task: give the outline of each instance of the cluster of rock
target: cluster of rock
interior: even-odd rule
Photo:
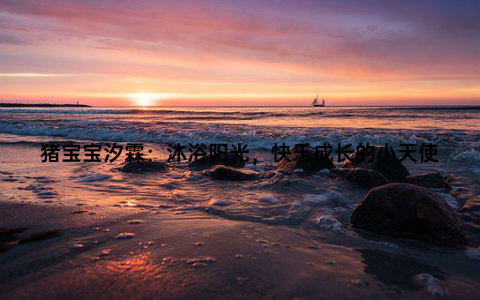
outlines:
[[[453,246],[465,244],[467,240],[461,224],[451,207],[438,195],[433,190],[440,190],[447,191],[451,189],[450,185],[439,173],[429,173],[418,175],[411,175],[407,168],[393,155],[387,155],[387,151],[381,147],[376,146],[375,153],[381,153],[371,161],[367,159],[357,162],[358,151],[354,152],[351,156],[351,160],[345,160],[343,167],[338,169],[329,159],[319,162],[307,160],[303,161],[292,159],[297,155],[292,147],[289,161],[283,160],[277,165],[277,171],[290,173],[300,169],[304,172],[317,172],[323,169],[329,169],[335,177],[344,178],[357,184],[362,187],[371,189],[358,205],[351,216],[351,222],[354,227],[392,236],[412,238],[447,246]]]
[[[394,156],[382,157],[369,161],[355,162],[356,152],[352,155],[353,161],[345,161],[344,169],[335,171],[337,175],[345,177],[363,187],[372,188],[355,209],[351,217],[351,222],[354,227],[368,230],[374,232],[399,237],[412,238],[446,246],[455,246],[465,244],[467,240],[461,224],[456,215],[448,203],[432,190],[440,190],[447,191],[452,188],[439,173],[428,173],[420,175],[411,175],[405,166]],[[376,147],[377,153],[382,147]]]
[[[344,178],[355,183],[361,187],[371,189],[358,205],[351,216],[351,222],[354,227],[378,233],[399,237],[413,238],[441,245],[452,246],[465,244],[467,240],[461,224],[454,212],[447,202],[434,192],[438,190],[447,191],[451,189],[450,185],[439,173],[429,173],[418,175],[411,175],[407,168],[393,155],[386,156],[386,151],[381,147],[376,146],[375,153],[384,153],[371,161],[367,159],[357,163],[358,152],[354,152],[351,156],[351,160],[345,160],[343,168],[337,168],[331,160],[318,160],[300,159],[300,155],[292,148],[287,156],[288,160],[284,159],[279,162],[276,169],[277,174],[298,172],[312,174],[328,168],[335,177]],[[208,156],[205,162],[194,162],[188,166],[193,169],[202,170],[202,174],[218,180],[245,181],[266,178],[272,174],[263,174],[243,168],[245,163],[236,159],[233,154],[229,153],[226,162],[211,161]],[[163,172],[167,170],[167,165],[159,162],[148,162],[138,163],[125,164],[120,171],[130,173]],[[314,148],[308,147],[306,149],[314,152]]]

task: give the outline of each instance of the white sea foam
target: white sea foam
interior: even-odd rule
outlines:
[[[96,173],[92,174],[85,174],[80,177],[83,178],[77,181],[81,182],[89,182],[102,181],[110,179],[113,176],[106,174],[101,174]]]
[[[453,159],[458,161],[461,160],[480,160],[480,152],[474,149],[470,149],[470,150],[465,151],[458,154],[453,157]]]
[[[71,140],[114,141],[118,142],[139,141],[154,143],[188,143],[199,141],[206,143],[248,143],[248,149],[262,149],[271,150],[274,143],[284,142],[291,146],[302,142],[318,145],[328,142],[335,146],[339,141],[344,145],[350,143],[354,146],[361,142],[380,145],[387,143],[392,146],[405,142],[418,142],[447,140],[453,133],[444,138],[436,133],[421,132],[417,128],[398,130],[398,117],[402,114],[407,114],[412,120],[417,114],[424,115],[423,111],[395,109],[343,109],[339,111],[322,111],[322,119],[318,119],[318,112],[314,113],[307,109],[300,110],[279,108],[275,110],[248,109],[227,111],[212,109],[207,111],[201,110],[154,110],[144,111],[121,108],[119,109],[90,109],[80,110],[58,109],[47,110],[25,109],[12,109],[0,110],[0,133],[19,135],[60,137]],[[366,123],[357,123],[358,126],[369,125],[368,133],[360,127],[355,130],[355,125],[332,129],[331,124],[350,124],[346,122],[337,123],[351,117],[355,119],[364,118]],[[479,159],[478,151],[473,149],[468,152],[458,154],[456,159],[471,158]],[[462,120],[463,113],[452,110],[452,120],[463,126],[469,120]],[[395,129],[382,128],[375,122],[375,118],[379,118],[390,127]],[[465,143],[475,143],[478,139],[469,139],[464,135],[460,135]],[[273,117],[280,124],[276,126],[268,125]],[[256,119],[248,125],[236,121]],[[475,109],[471,114],[480,114]],[[447,128],[456,128],[451,123]],[[221,123],[211,122],[220,119]],[[70,114],[66,119],[64,114]],[[432,109],[429,113],[435,113]]]
[[[337,232],[343,232],[342,224],[334,217],[330,215],[323,215],[319,217],[318,217],[313,220],[313,225],[323,230]]]
[[[426,290],[431,296],[436,297],[443,297],[445,294],[441,281],[430,274],[426,273],[421,273],[419,274],[418,274],[413,277],[413,281],[418,285]]]

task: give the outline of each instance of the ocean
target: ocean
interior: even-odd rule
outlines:
[[[406,295],[415,295],[411,269],[428,272],[442,281],[443,286],[458,290],[459,296],[463,287],[478,289],[479,276],[474,261],[478,266],[480,235],[480,107],[327,107],[323,108],[297,107],[151,107],[145,108],[117,107],[21,109],[0,109],[0,116],[0,189],[7,201],[48,206],[76,205],[97,216],[119,211],[136,210],[153,214],[173,214],[179,218],[176,227],[188,226],[187,217],[202,215],[214,218],[226,226],[232,221],[251,226],[270,226],[281,228],[300,236],[311,244],[320,245],[343,273],[334,278],[346,282],[353,276],[374,284],[371,289],[383,290],[393,288]],[[436,191],[462,219],[472,243],[469,248],[444,251],[440,248],[427,248],[415,241],[359,233],[350,226],[350,216],[360,200],[367,194],[368,190],[323,171],[307,176],[300,171],[290,175],[278,173],[260,180],[244,181],[213,180],[200,171],[190,168],[187,161],[170,162],[166,173],[126,174],[118,171],[124,162],[124,155],[113,163],[103,162],[106,152],[102,151],[102,162],[42,162],[42,145],[52,142],[64,145],[70,142],[81,145],[93,143],[110,144],[143,143],[147,158],[167,163],[169,144],[210,144],[247,145],[249,160],[244,168],[263,174],[275,172],[276,164],[273,159],[272,148],[275,143],[293,146],[300,143],[309,143],[314,146],[329,143],[334,146],[352,144],[388,145],[397,150],[405,143],[418,145],[431,144],[438,146],[437,162],[414,162],[408,159],[403,162],[412,175],[433,172],[456,178],[450,191]],[[246,243],[265,244],[254,237]],[[334,162],[338,168],[342,166],[334,152]],[[389,275],[399,271],[399,276],[392,281]],[[403,265],[394,265],[398,259],[408,261]],[[286,254],[281,255],[286,262],[291,258]],[[252,164],[253,157],[259,162]]]

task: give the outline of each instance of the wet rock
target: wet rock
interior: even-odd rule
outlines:
[[[450,246],[460,245],[466,243],[466,237],[461,225],[455,214],[448,204],[440,197],[429,189],[410,184],[402,183],[394,183],[378,187],[371,190],[361,201],[352,214],[351,221],[354,227],[363,228],[375,232],[395,236],[413,238],[434,243],[441,245]]]
[[[51,230],[40,232],[30,234],[29,236],[20,240],[19,244],[22,244],[31,242],[35,242],[43,240],[52,238],[58,236],[61,232],[61,230],[57,229],[53,229],[55,230]]]
[[[387,184],[388,182],[387,178],[380,173],[376,171],[368,169],[357,168],[355,169],[337,169],[332,171],[337,176],[341,176],[346,178],[350,181],[357,183],[360,186],[366,188],[372,188]]]
[[[427,173],[419,175],[414,175],[406,177],[403,181],[404,182],[413,184],[427,188],[434,189],[450,190],[451,189],[451,185],[445,181],[444,177],[438,173],[431,172],[433,173]]]
[[[167,170],[167,164],[160,162],[152,162],[146,161],[144,162],[130,162],[125,164],[120,170],[121,172],[130,173],[146,173],[159,172],[163,172]]]
[[[277,170],[289,173],[293,172],[300,169],[307,173],[314,173],[319,171],[323,169],[334,169],[335,167],[334,163],[330,160],[320,160],[317,162],[313,161],[315,157],[315,148],[311,147],[306,147],[305,150],[310,151],[309,155],[311,159],[310,161],[306,156],[302,162],[301,159],[300,154],[295,152],[295,147],[290,148],[290,149],[290,155],[286,155],[290,161],[283,159],[277,164]]]
[[[223,159],[225,155],[223,153],[221,159],[223,161],[219,161],[217,157],[215,156],[206,155],[205,160],[206,161],[194,161],[189,164],[189,167],[193,169],[203,169],[210,168],[214,166],[219,165],[227,166],[235,168],[242,168],[245,164],[245,162],[241,161],[240,156],[235,157],[235,153],[228,152],[227,157],[227,158],[224,162]]]
[[[211,177],[215,179],[223,180],[236,181],[243,181],[259,179],[261,176],[259,173],[252,171],[244,169],[237,169],[229,166],[217,165],[210,169],[203,172],[203,174]]]
[[[410,175],[409,171],[407,169],[399,160],[395,158],[391,152],[388,152],[387,160],[385,157],[385,153],[388,151],[385,151],[384,147],[379,146],[375,146],[375,150],[373,154],[373,161],[369,162],[372,157],[371,151],[367,151],[365,161],[355,161],[359,158],[359,154],[356,150],[351,156],[351,161],[347,159],[344,162],[344,168],[360,168],[372,170],[376,171],[380,173],[386,177],[390,181],[397,182],[402,180],[406,177]],[[380,153],[381,150],[381,155],[378,157]]]

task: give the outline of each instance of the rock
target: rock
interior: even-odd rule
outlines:
[[[372,154],[367,154],[365,160],[357,162],[358,151],[356,151],[350,156],[352,161],[345,159],[343,167],[346,168],[360,168],[373,170],[378,172],[385,176],[389,181],[397,182],[402,180],[406,177],[410,175],[409,171],[406,168],[399,160],[395,158],[391,152],[389,152],[386,161],[385,158],[385,151],[384,147],[379,146],[375,146],[374,157],[372,162],[367,161],[372,158]],[[380,154],[380,149],[382,149],[381,157],[376,157]]]
[[[302,162],[300,159],[300,155],[295,152],[295,147],[290,148],[290,154],[285,156],[290,160],[282,159],[277,165],[277,170],[285,172],[291,173],[298,169],[300,169],[308,173],[314,173],[319,171],[323,169],[336,169],[334,164],[330,159],[325,160],[321,160],[317,162],[313,161],[315,157],[315,148],[309,146],[304,149],[311,152],[309,155],[311,159],[310,161],[306,156]]]
[[[166,171],[167,167],[167,164],[160,162],[150,162],[147,161],[143,162],[130,162],[125,164],[120,170],[121,171],[127,173],[147,173],[158,172],[162,172]]]
[[[189,167],[195,169],[201,169],[210,168],[217,165],[229,166],[235,168],[242,168],[245,164],[245,162],[241,161],[240,156],[235,157],[235,153],[228,152],[226,161],[218,161],[215,155],[210,162],[211,158],[210,154],[206,155],[205,160],[204,162],[200,161],[194,161],[189,164]]]
[[[337,169],[332,171],[336,175],[343,176],[349,180],[356,183],[360,186],[366,188],[372,188],[387,184],[388,180],[380,173],[376,171],[367,169],[355,168],[357,169]]]
[[[448,204],[440,197],[429,189],[406,183],[392,183],[372,189],[361,201],[352,214],[351,221],[354,227],[366,229],[378,233],[401,237],[413,238],[438,244],[448,246],[454,246],[466,243],[466,237],[461,225],[455,214]]]
[[[452,188],[450,184],[446,182],[443,176],[438,173],[430,172],[432,173],[427,173],[419,175],[414,175],[406,177],[403,181],[404,182],[413,184],[427,188],[434,189],[438,189],[449,190]]]
[[[207,175],[215,179],[223,180],[236,181],[243,181],[259,179],[261,176],[259,173],[252,171],[244,169],[237,169],[229,166],[217,165],[210,169],[203,172],[204,175]]]

